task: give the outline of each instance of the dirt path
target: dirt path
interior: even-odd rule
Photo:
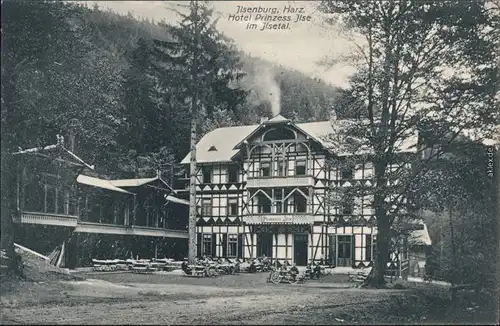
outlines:
[[[104,281],[89,280],[78,282],[64,282],[57,285],[47,284],[40,284],[24,290],[24,297],[18,294],[2,297],[2,323],[101,324],[226,324],[309,323],[344,324],[334,319],[336,313],[349,306],[370,304],[401,293],[392,291],[391,292],[293,286],[279,286],[243,287],[233,288],[229,287],[179,284],[159,284],[137,283],[117,284]],[[47,292],[47,288],[54,288],[51,292]]]

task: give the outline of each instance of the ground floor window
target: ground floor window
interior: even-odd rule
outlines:
[[[366,235],[365,254],[365,260],[369,261],[373,260],[373,248],[372,235],[370,234],[368,235]]]
[[[229,234],[228,237],[228,247],[227,256],[230,257],[237,257],[238,255],[238,235],[236,234]]]
[[[203,255],[210,256],[212,256],[214,247],[213,235],[211,234],[203,234]]]

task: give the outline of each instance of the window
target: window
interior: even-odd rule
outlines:
[[[236,234],[229,234],[228,237],[228,251],[227,256],[230,257],[237,257],[238,255],[238,250],[237,252],[238,246],[238,235]]]
[[[353,168],[351,167],[345,167],[342,171],[342,179],[352,179],[353,177]]]
[[[366,235],[366,239],[365,256],[365,260],[370,261],[372,261],[374,257],[373,256],[373,248],[372,239],[372,235]]]
[[[211,183],[212,181],[212,173],[211,168],[207,167],[203,167],[202,169],[203,179],[203,183]]]
[[[229,166],[228,169],[228,182],[230,183],[234,183],[238,182],[238,168],[235,166]]]
[[[238,200],[236,199],[229,199],[228,208],[228,215],[233,216],[239,215],[238,214]]]
[[[261,194],[259,194],[258,199],[258,212],[261,213],[271,213],[271,202],[268,197]]]
[[[281,159],[277,161],[277,176],[286,176],[286,168],[284,160]]]
[[[213,238],[212,234],[203,234],[203,255],[210,256],[212,256],[212,252],[213,244],[212,238]]]
[[[262,162],[261,165],[260,169],[260,173],[261,177],[266,177],[270,176],[270,162]]]
[[[304,213],[307,211],[307,200],[303,195],[299,194],[295,194],[294,196],[295,212]]]
[[[295,134],[292,130],[285,128],[281,128],[277,129],[273,129],[269,131],[264,135],[263,140],[266,141],[283,140],[292,139],[296,139]]]
[[[275,189],[275,204],[274,202],[275,208],[275,213],[282,213],[282,207],[283,193],[283,189]]]
[[[350,215],[353,214],[354,208],[354,199],[352,198],[346,198],[344,201],[342,208],[342,214],[346,215]]]
[[[211,199],[203,199],[202,204],[202,216],[209,217],[207,216],[212,216],[212,203]]]
[[[298,161],[296,162],[295,173],[297,175],[306,175],[306,161]]]

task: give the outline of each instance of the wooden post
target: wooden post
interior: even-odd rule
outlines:
[[[136,199],[137,195],[135,193],[133,196],[133,200],[132,217],[132,226],[135,226],[136,224]]]

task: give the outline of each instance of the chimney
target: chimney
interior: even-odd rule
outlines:
[[[261,117],[260,120],[260,124],[261,124],[269,120],[269,118],[267,117]]]

